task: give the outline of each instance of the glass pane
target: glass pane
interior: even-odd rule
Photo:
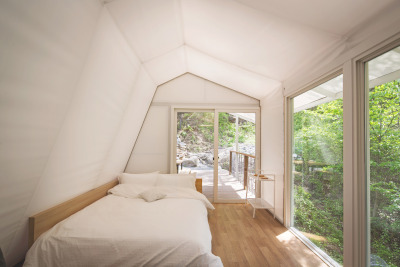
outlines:
[[[219,157],[218,172],[218,199],[246,199],[246,194],[245,187],[247,183],[247,172],[254,172],[255,168],[255,113],[235,113],[219,112],[219,148],[218,153]]]
[[[309,240],[324,252],[324,257],[342,264],[343,260],[343,103],[342,99],[343,77],[341,75],[298,96],[293,99],[294,112],[293,117],[293,155],[292,166],[293,170],[292,185],[292,225],[304,238]]]
[[[201,177],[203,180],[203,193],[208,199],[213,199],[213,167],[214,133],[214,113],[210,112],[177,112],[177,156],[176,160],[178,172],[181,173],[196,173],[196,177]]]
[[[366,66],[368,81],[367,86],[369,101],[369,119],[368,128],[369,138],[368,143],[369,157],[367,166],[369,175],[369,192],[370,216],[369,220],[370,228],[370,266],[400,266],[400,81],[400,46],[368,62]]]

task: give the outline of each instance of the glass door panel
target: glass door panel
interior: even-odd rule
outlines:
[[[368,187],[367,191],[369,208],[369,243],[370,251],[369,256],[370,266],[400,266],[400,46],[366,63],[367,84],[366,89],[369,101],[366,106],[368,110],[366,114],[368,119],[367,126],[367,161]]]
[[[203,194],[212,201],[214,197],[214,164],[213,160],[214,154],[214,112],[177,112],[177,128],[176,165],[178,173],[196,173],[196,177],[201,177],[203,180]]]
[[[256,140],[255,113],[241,113],[219,112],[218,115],[218,194],[218,200],[246,200],[247,173],[255,171],[255,162]]]
[[[296,233],[304,240],[319,251],[322,256],[334,265],[342,264],[343,260],[343,103],[342,99],[343,77],[340,75],[298,96],[293,98],[292,131],[293,146],[292,151],[292,190],[291,225]]]

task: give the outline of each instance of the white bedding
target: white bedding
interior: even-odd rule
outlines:
[[[211,236],[207,216],[207,208],[213,207],[202,194],[190,189],[164,188],[166,198],[149,203],[137,197],[136,191],[131,193],[128,187],[119,186],[113,195],[109,195],[103,198],[61,222],[39,237],[28,252],[24,266],[222,266],[221,259],[211,253]],[[123,195],[118,197],[118,191]]]

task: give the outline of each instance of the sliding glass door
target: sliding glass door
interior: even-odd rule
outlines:
[[[342,264],[343,260],[343,100],[343,76],[339,75],[297,96],[292,99],[292,142],[291,213],[291,228],[306,244],[317,252],[333,265]]]
[[[237,112],[237,110],[228,111],[216,110],[202,110],[176,109],[174,113],[174,118],[176,123],[174,127],[174,134],[176,141],[172,156],[174,160],[172,164],[173,172],[182,173],[195,173],[196,177],[203,178],[203,193],[206,197],[215,202],[244,202],[246,198],[247,177],[249,172],[255,172],[257,162],[256,157],[256,142],[256,120],[258,111],[250,111]],[[250,190],[249,194],[255,193]]]

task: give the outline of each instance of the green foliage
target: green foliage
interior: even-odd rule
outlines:
[[[341,98],[294,114],[293,120],[294,136],[294,153],[298,156],[295,160],[294,185],[295,227],[301,231],[324,237],[327,241],[311,240],[338,262],[342,264],[343,246],[343,152],[343,102]],[[400,266],[400,110],[400,86],[398,80],[373,88],[369,93],[370,149],[370,161],[371,253],[379,256],[392,266]]]
[[[343,263],[343,166],[342,162],[343,154],[343,99],[338,99],[294,114],[294,152],[297,156],[295,163],[294,190],[294,204],[295,208],[294,221],[294,226],[301,231],[319,236],[320,240],[312,239],[313,242],[339,263]]]
[[[370,146],[370,173],[371,237],[371,253],[379,255],[382,258],[389,264],[393,266],[400,266],[400,174],[400,126],[399,122],[400,118],[400,85],[399,81],[394,81],[376,87],[369,92]]]
[[[228,113],[222,112],[219,115],[219,143],[220,147],[230,147],[234,146],[235,142],[236,128],[236,118]],[[245,120],[239,118],[238,141],[240,143],[255,144],[255,124]]]
[[[209,112],[179,112],[177,118],[177,135],[182,142],[186,143],[189,151],[194,152],[201,152],[210,151],[213,149],[214,133],[214,114]]]
[[[198,152],[210,151],[213,147],[214,137],[214,113],[202,112],[179,112],[177,119],[177,133],[182,142],[186,143],[189,151]],[[220,147],[231,147],[235,144],[236,124],[236,118],[228,113],[222,112],[219,115],[219,143]],[[255,128],[254,124],[245,120],[239,119],[239,124],[238,143],[246,143],[255,144]]]

